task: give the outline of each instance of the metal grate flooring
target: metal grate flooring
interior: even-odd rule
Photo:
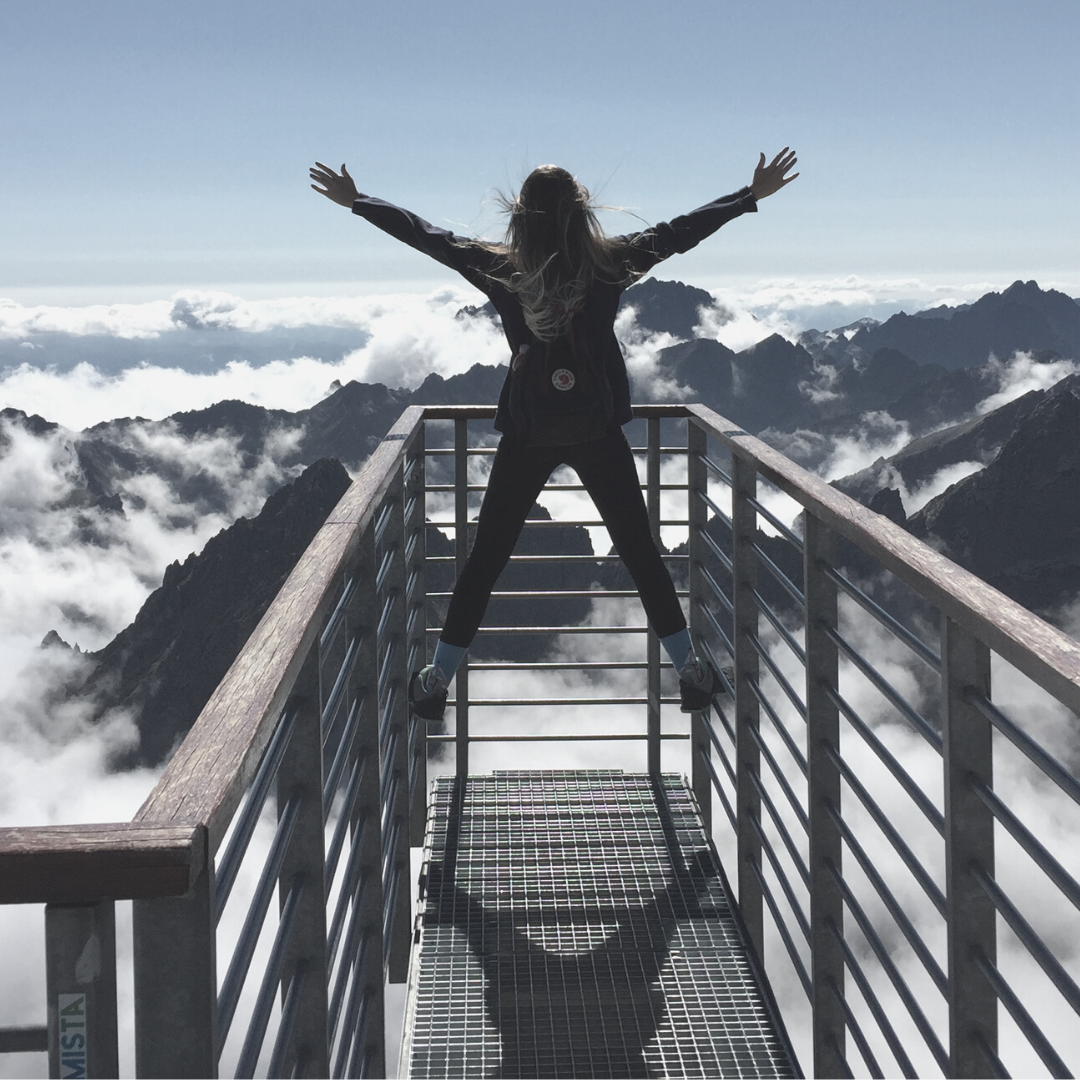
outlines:
[[[506,772],[466,779],[440,778],[433,787],[407,1007],[403,1060],[411,1077],[791,1077],[799,1074],[745,951],[719,867],[689,792],[680,777],[583,771],[579,772]]]

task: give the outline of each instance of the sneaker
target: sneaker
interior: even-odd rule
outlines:
[[[702,663],[696,657],[692,657],[678,671],[680,682],[680,708],[682,713],[692,713],[708,709],[714,697],[723,691],[723,685],[719,677],[711,667]]]
[[[442,721],[447,699],[448,682],[441,668],[430,665],[414,673],[410,680],[408,691],[409,701],[415,714],[422,719],[431,722]]]

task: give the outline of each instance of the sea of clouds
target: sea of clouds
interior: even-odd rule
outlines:
[[[283,464],[298,433],[284,431],[252,468],[227,434],[189,439],[162,425],[132,425],[123,431],[132,448],[161,463],[161,469],[128,478],[123,515],[89,504],[73,442],[79,430],[123,416],[156,419],[231,398],[290,411],[308,407],[349,379],[415,388],[432,372],[446,376],[505,361],[506,343],[488,320],[461,312],[483,298],[465,289],[443,289],[431,294],[247,301],[226,293],[187,291],[156,302],[65,308],[0,302],[0,407],[19,409],[61,425],[48,435],[32,436],[14,421],[0,424],[0,825],[129,819],[155,781],[153,770],[114,774],[109,762],[135,740],[133,718],[119,711],[91,724],[88,706],[61,693],[86,662],[79,653],[38,646],[50,629],[85,651],[100,648],[131,620],[170,562],[185,557],[238,517],[257,513],[266,497],[295,473]],[[991,284],[938,289],[911,282],[870,283],[853,278],[814,285],[777,282],[748,292],[717,291],[718,308],[703,317],[703,331],[737,350],[778,332],[792,339],[806,328],[830,329],[865,317],[977,299]],[[44,1021],[43,940],[40,909],[0,910],[0,946],[6,972],[0,983],[0,1026]],[[834,443],[820,471],[829,479],[848,474],[898,450],[911,438],[906,426],[878,413]],[[1002,671],[998,689],[1029,717],[1049,744],[1075,765],[1078,757],[1073,720],[1013,673]],[[940,794],[940,780],[925,745],[899,727],[846,670],[846,690],[926,789]],[[656,354],[674,339],[643,332],[626,312],[619,322],[638,399],[677,400],[680,392],[657,373]],[[1000,778],[1015,788],[1038,835],[1052,837],[1075,873],[1063,807],[1020,762]],[[980,408],[985,412],[1030,390],[1044,388],[1078,368],[1070,361],[1040,365],[1023,354],[998,362],[996,386]],[[487,674],[472,689],[483,696],[625,694],[616,681],[563,673],[529,677],[510,690]],[[922,691],[913,667],[860,622],[859,641],[917,699]],[[642,767],[633,744],[599,743],[573,756],[584,767]],[[952,466],[903,497],[909,513],[982,463]],[[605,601],[591,615],[597,624],[637,623],[642,615],[634,602]],[[0,1057],[0,1076],[45,1075],[42,1056]],[[549,501],[554,516],[591,517],[586,497],[569,492]],[[1042,927],[1076,966],[1066,922],[1048,908]],[[198,476],[220,495],[213,509],[195,497],[183,497],[177,478]],[[901,893],[938,951],[942,934],[915,894]],[[536,730],[536,709],[500,714],[505,730]],[[478,770],[506,765],[505,752],[481,743],[474,764]],[[603,642],[611,658],[634,655],[640,640],[628,635]],[[566,746],[546,744],[533,763],[567,767]],[[764,494],[765,504],[790,521],[796,508],[784,496]],[[559,726],[597,724],[596,709],[561,717]],[[799,1017],[798,987],[781,982],[777,992]],[[931,844],[913,825],[910,839],[935,867]],[[120,959],[130,958],[130,928],[121,909]],[[886,805],[899,822],[912,819],[897,797]],[[1011,952],[1009,962],[1024,981],[1037,980]],[[674,743],[665,767],[687,768]],[[130,1031],[126,1032],[122,1061],[131,1071]],[[682,465],[671,462],[664,478],[676,481]],[[121,982],[121,1009],[130,999],[130,981]],[[778,663],[785,664],[783,643],[771,641]],[[595,531],[593,546],[606,551],[604,532]],[[670,546],[682,538],[670,528],[663,537]],[[1020,889],[1033,887],[1017,870]]]

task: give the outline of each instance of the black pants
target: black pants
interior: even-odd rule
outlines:
[[[495,583],[510,558],[528,514],[552,472],[561,465],[568,465],[576,472],[597,507],[617,551],[635,582],[649,621],[660,638],[681,631],[687,625],[671,578],[654,543],[632,453],[620,428],[600,440],[566,447],[527,447],[505,436],[498,446],[478,520],[474,543],[465,567],[456,584],[440,639],[448,644],[468,648],[481,622]]]

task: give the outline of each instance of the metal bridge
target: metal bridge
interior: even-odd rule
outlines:
[[[321,529],[132,822],[0,829],[0,903],[43,905],[47,1001],[40,1025],[0,1027],[0,1053],[48,1053],[51,1076],[118,1076],[118,1032],[131,1042],[138,1076],[386,1076],[398,1058],[394,984],[408,983],[400,1073],[418,1076],[1069,1076],[1080,1067],[1079,888],[1080,645],[712,411],[691,404],[637,409],[647,500],[656,536],[666,539],[695,634],[725,682],[710,714],[679,715],[674,677],[626,588],[504,589],[504,601],[594,604],[584,623],[487,627],[484,633],[548,635],[542,660],[470,662],[458,674],[446,731],[411,719],[404,693],[409,672],[422,664],[482,490],[492,408],[408,408]],[[132,1015],[118,1018],[116,902],[132,901]],[[581,585],[571,567],[607,581],[610,556],[542,550],[515,563],[553,563],[567,586]],[[557,473],[544,503],[569,507],[582,489]],[[427,552],[428,521],[453,536],[452,550]],[[600,524],[571,514],[529,528]]]

